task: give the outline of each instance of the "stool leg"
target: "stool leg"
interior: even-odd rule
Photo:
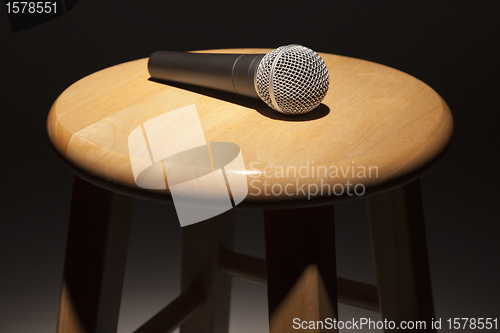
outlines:
[[[294,319],[299,317],[301,321],[323,321],[328,324],[325,319],[330,318],[332,325],[337,316],[337,291],[335,245],[334,206],[284,210],[264,210],[267,275],[268,299],[270,332],[277,333],[294,331],[298,324],[294,324]],[[301,326],[300,331],[313,332],[332,332],[337,331],[326,325],[322,327],[305,325],[308,329],[304,330]]]
[[[426,321],[426,331],[436,331],[431,328],[431,321],[434,316],[430,275],[425,232],[423,207],[419,179],[402,187],[366,199],[376,269],[380,308],[383,318],[395,322],[397,326],[402,321]]]
[[[63,283],[60,304],[57,332],[62,333],[115,333],[117,329],[127,250],[131,219],[133,199],[95,186],[75,176],[73,184],[73,190],[63,276]]]
[[[232,250],[234,237],[234,222],[235,218],[234,211],[230,210],[216,217],[194,224],[183,227],[182,275],[181,289],[183,293],[192,286],[198,287],[205,295],[205,302],[181,326],[181,333],[227,333],[229,326],[229,318],[231,287],[231,277],[218,270],[219,257],[223,249]]]

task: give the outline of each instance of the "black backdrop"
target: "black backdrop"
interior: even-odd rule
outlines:
[[[153,50],[188,50],[237,47],[275,47],[290,43],[303,44],[315,50],[365,59],[393,67],[417,77],[435,89],[447,102],[454,116],[455,134],[451,148],[442,161],[422,179],[432,278],[437,317],[495,317],[500,313],[499,267],[500,257],[498,242],[500,228],[497,210],[499,179],[497,174],[499,143],[497,125],[499,119],[497,97],[499,22],[497,1],[337,1],[272,2],[268,1],[112,1],[82,0],[71,11],[50,22],[16,33],[11,32],[4,7],[0,12],[1,160],[2,181],[0,227],[0,332],[55,332],[68,218],[72,175],[55,157],[46,139],[45,122],[50,105],[66,87],[84,76],[114,64],[148,56]],[[180,230],[173,208],[136,200],[120,325],[121,333],[133,330],[178,293]],[[368,232],[363,201],[339,205],[336,216],[339,275],[374,283]],[[266,330],[265,288],[236,281],[231,327],[237,332],[252,332]],[[257,211],[239,211],[237,228],[237,247],[240,251],[263,257],[262,215]],[[370,313],[341,307],[341,315],[345,318],[366,316]]]

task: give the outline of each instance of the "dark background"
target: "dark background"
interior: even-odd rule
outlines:
[[[318,51],[366,59],[396,68],[417,77],[435,89],[447,102],[454,116],[455,130],[453,142],[447,154],[437,166],[422,178],[427,231],[436,315],[444,320],[451,317],[498,317],[500,313],[500,261],[498,203],[498,168],[499,136],[498,77],[499,7],[496,1],[311,1],[273,3],[265,1],[116,1],[82,0],[72,10],[58,18],[33,28],[12,33],[4,7],[0,9],[1,167],[2,180],[0,227],[0,332],[55,332],[68,220],[72,177],[52,152],[46,135],[45,122],[51,104],[64,89],[82,77],[109,66],[147,56],[156,49],[187,51],[199,49],[239,47],[275,47],[291,43],[302,44]],[[179,293],[180,229],[173,207],[136,200],[119,331],[131,332]],[[338,271],[339,276],[375,283],[366,215],[363,199],[352,203],[340,204],[336,212]],[[265,287],[234,280],[231,332],[264,332],[267,327]],[[238,211],[236,250],[264,258],[262,214],[258,211]],[[367,317],[371,313],[344,306],[340,307],[340,319]]]

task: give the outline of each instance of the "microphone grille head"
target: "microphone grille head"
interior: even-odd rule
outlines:
[[[280,47],[272,51],[264,56],[259,64],[255,78],[255,87],[258,94],[262,100],[272,108],[284,114],[301,114],[311,111],[319,105],[327,93],[329,85],[329,75],[327,67],[322,58],[314,51],[306,47],[294,44]]]

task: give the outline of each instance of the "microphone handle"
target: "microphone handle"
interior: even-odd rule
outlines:
[[[178,52],[170,51],[156,51],[151,54],[148,63],[148,70],[152,78],[163,80],[195,85],[210,88],[226,91],[256,98],[260,98],[255,89],[254,82],[257,68],[264,54],[219,54]]]

